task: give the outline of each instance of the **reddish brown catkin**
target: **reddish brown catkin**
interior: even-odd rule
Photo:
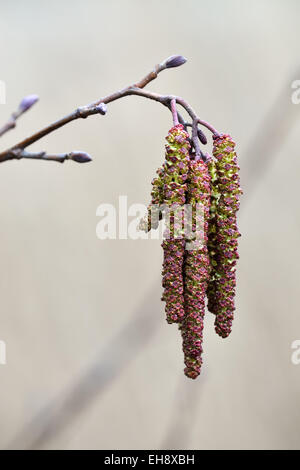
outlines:
[[[182,335],[183,343],[184,361],[186,366],[184,372],[187,377],[194,379],[200,374],[202,362],[202,347],[205,306],[205,302],[207,283],[209,278],[210,266],[207,246],[210,199],[210,177],[207,166],[202,160],[190,162],[189,169],[187,201],[193,209],[192,226],[193,233],[197,228],[197,222],[201,224],[202,229],[201,238],[195,240],[191,246],[188,242],[186,248],[192,248],[185,251],[184,274],[184,285],[185,317],[180,327]]]
[[[210,174],[211,180],[211,195],[210,214],[208,230],[208,249],[211,267],[211,271],[207,289],[208,309],[211,313],[215,313],[214,297],[215,297],[217,277],[218,276],[217,269],[217,257],[218,253],[216,236],[217,238],[217,213],[220,196],[218,185],[218,180],[216,166],[216,161],[211,157],[208,161],[208,169]]]
[[[188,162],[190,146],[187,133],[182,125],[178,124],[169,131],[167,138],[166,153],[166,157],[164,165],[164,186],[163,190],[164,196],[164,203],[167,209],[170,209],[169,215],[169,222],[165,234],[165,238],[162,244],[164,255],[162,275],[162,285],[164,289],[162,298],[166,303],[165,309],[167,322],[172,323],[181,322],[184,317],[183,276],[182,272],[184,255],[185,242],[182,224],[176,222],[175,218],[176,214],[172,208],[185,205],[185,194],[187,187],[186,183],[188,170]]]
[[[211,212],[211,228],[209,236],[209,247],[212,265],[212,276],[207,290],[208,302],[208,309],[216,315],[215,326],[216,332],[222,337],[227,337],[231,331],[235,307],[236,263],[239,256],[237,251],[239,232],[237,226],[237,219],[236,214],[239,208],[239,197],[242,192],[240,186],[238,171],[237,158],[234,150],[235,144],[230,136],[225,134],[222,134],[218,136],[214,136],[214,145],[213,154],[215,158],[215,170],[214,163],[210,164],[213,186],[213,192],[216,199],[217,203]]]

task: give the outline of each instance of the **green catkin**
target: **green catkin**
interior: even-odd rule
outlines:
[[[187,188],[187,180],[189,167],[188,162],[190,146],[187,133],[182,125],[178,124],[170,129],[167,137],[166,156],[164,166],[164,204],[169,213],[169,222],[164,235],[165,238],[162,244],[164,256],[162,275],[162,285],[164,289],[162,298],[166,303],[165,308],[167,323],[179,323],[183,320],[184,316],[183,275],[182,271],[183,267],[185,244],[184,235],[182,224],[182,219],[177,220],[177,210],[181,208],[186,202],[185,196]]]
[[[148,206],[147,211],[147,215],[140,220],[139,224],[138,229],[147,233],[152,229],[157,229],[159,224],[160,219],[162,218],[162,214],[160,208],[164,202],[164,171],[163,167],[159,167],[156,172],[157,176],[152,181],[151,202]]]
[[[206,295],[208,300],[208,310],[215,314],[215,328],[218,335],[225,338],[231,331],[234,309],[236,262],[238,258],[237,247],[237,240],[240,235],[237,228],[236,215],[239,205],[239,197],[242,192],[240,188],[237,162],[234,143],[229,135],[217,134],[213,136],[214,141],[213,156],[204,161],[190,158],[189,152],[190,148],[189,137],[181,124],[172,127],[168,134],[165,163],[157,170],[157,176],[152,182],[151,200],[146,217],[141,220],[139,228],[147,232],[158,227],[159,221],[163,218],[168,219],[162,245],[164,253],[162,276],[163,293],[162,298],[166,303],[165,308],[167,323],[177,323],[182,336],[185,367],[185,376],[194,379],[200,374],[202,362],[202,345]],[[203,205],[204,214],[191,218],[192,234],[195,230],[195,220],[203,226],[204,243],[194,245],[195,249],[188,251],[187,247],[191,240],[176,217],[176,210],[181,211],[186,203],[193,207],[199,203]]]
[[[212,267],[212,275],[207,289],[208,305],[208,309],[216,315],[215,326],[217,334],[224,338],[230,334],[231,330],[235,307],[236,263],[238,256],[237,248],[238,244],[237,240],[240,235],[237,226],[237,221],[236,214],[239,208],[239,197],[242,192],[240,186],[238,171],[237,158],[234,150],[235,144],[230,136],[225,134],[214,135],[214,142],[213,155],[216,160],[211,162],[209,168],[211,173],[214,198],[213,208],[210,214],[209,251]]]

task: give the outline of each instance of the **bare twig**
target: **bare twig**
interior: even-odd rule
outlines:
[[[201,154],[201,153],[198,136],[197,127],[197,123],[196,119],[194,119],[192,125],[192,141],[194,146],[195,152],[195,158],[198,159],[200,158]]]
[[[17,119],[34,105],[38,100],[38,96],[36,95],[29,95],[24,98],[23,99],[20,104],[17,111],[13,112],[11,116],[5,124],[0,129],[0,137],[10,130],[16,127],[16,123]]]
[[[172,99],[170,103],[171,107],[172,114],[173,118],[173,122],[174,126],[178,125],[179,124],[178,115],[176,107],[176,99]]]
[[[208,123],[200,119],[188,103],[181,98],[171,95],[162,95],[150,92],[143,89],[146,85],[156,78],[159,73],[165,69],[178,66],[184,64],[186,59],[181,56],[172,56],[159,64],[140,81],[123,89],[101,98],[95,102],[85,106],[77,108],[76,110],[64,117],[50,124],[41,130],[26,138],[12,147],[0,153],[0,162],[11,160],[12,151],[18,150],[23,150],[32,144],[61,127],[79,118],[86,118],[95,114],[105,114],[107,104],[126,96],[135,95],[150,99],[158,102],[169,108],[171,107],[171,101],[173,100],[182,106],[192,119],[192,121],[207,127],[213,134],[218,134],[215,128]],[[183,118],[178,116],[179,123]]]
[[[0,137],[10,130],[14,128],[16,125],[16,120],[18,116],[14,113],[12,115],[5,124],[1,127],[0,132]]]
[[[19,149],[15,149],[7,153],[7,160],[17,159],[18,160],[25,158],[26,159],[43,160],[52,161],[56,161],[62,163],[66,160],[72,160],[78,163],[86,163],[92,160],[92,158],[86,152],[76,151],[71,152],[67,153],[53,154],[48,154],[44,151],[38,152],[28,152],[24,150]]]

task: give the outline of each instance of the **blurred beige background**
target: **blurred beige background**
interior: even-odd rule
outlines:
[[[119,195],[128,195],[128,203],[148,203],[151,179],[163,158],[164,138],[171,124],[171,114],[159,104],[133,96],[110,104],[107,115],[74,122],[32,146],[32,150],[55,152],[83,149],[93,156],[92,164],[17,161],[2,163],[0,175],[0,235],[1,295],[0,338],[7,344],[7,365],[0,365],[0,448],[95,449],[298,449],[300,428],[300,367],[291,363],[291,342],[300,338],[298,245],[300,225],[298,207],[300,105],[291,104],[291,82],[300,78],[299,55],[299,26],[300,4],[297,0],[223,0],[151,1],[139,0],[0,2],[1,67],[0,79],[7,83],[7,103],[0,106],[1,123],[5,121],[24,95],[37,92],[41,101],[18,122],[17,129],[1,138],[2,149],[70,111],[141,78],[153,65],[172,54],[182,54],[189,59],[183,67],[163,72],[148,89],[185,96],[202,117],[236,138],[244,192],[239,221],[241,233],[236,319],[231,337],[224,341],[214,334],[212,315],[206,316],[203,373],[196,382],[184,378],[180,338],[176,327],[165,324],[160,281],[162,254],[159,241],[127,240],[101,241],[96,238],[96,209],[100,203],[117,203]]]

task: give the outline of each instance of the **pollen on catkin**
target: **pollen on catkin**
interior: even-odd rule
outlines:
[[[241,192],[236,154],[234,150],[235,144],[228,134],[214,134],[213,157],[200,151],[196,153],[191,147],[192,141],[182,125],[178,124],[171,128],[167,137],[165,160],[163,164],[157,171],[157,176],[152,182],[151,200],[146,217],[140,222],[140,229],[147,231],[158,227],[159,222],[163,217],[166,227],[164,233],[162,283],[167,323],[177,323],[181,334],[185,365],[184,372],[188,378],[196,379],[201,371],[203,347],[203,333],[206,298],[208,299],[208,310],[215,315],[215,331],[223,338],[227,337],[231,331],[233,316],[235,307],[234,303],[236,279],[237,240],[240,235],[237,226],[237,212],[239,208],[239,197]]]
[[[157,176],[152,181],[151,201],[147,209],[147,215],[139,221],[138,229],[142,231],[148,232],[152,229],[157,229],[162,216],[161,207],[164,202],[164,193],[163,189],[164,185],[164,171],[163,167],[159,167],[156,172]]]
[[[179,124],[171,128],[166,139],[167,140],[165,161],[163,167],[164,173],[163,177],[164,183],[163,189],[165,210],[164,215],[168,217],[167,224],[162,245],[164,258],[163,260],[162,279],[162,285],[164,289],[162,298],[166,303],[165,308],[167,323],[174,323],[181,322],[184,317],[183,274],[182,272],[185,248],[184,231],[181,214],[178,209],[185,204],[185,195],[187,188],[186,179],[187,181],[189,151],[190,147],[187,133],[182,125]]]
[[[212,203],[208,246],[211,260],[212,268],[211,278],[207,289],[208,305],[208,309],[216,315],[215,323],[215,327],[217,334],[224,338],[230,335],[235,308],[236,262],[239,256],[237,251],[239,232],[237,226],[237,221],[236,214],[239,208],[239,197],[241,192],[236,154],[234,150],[235,144],[230,136],[226,134],[222,134],[218,136],[214,136],[214,143],[213,154],[215,161],[209,164],[212,180],[213,203]]]
[[[202,348],[206,293],[207,283],[209,278],[210,266],[207,246],[210,199],[210,177],[207,166],[201,159],[197,161],[190,161],[189,166],[189,170],[187,194],[187,202],[190,206],[192,211],[191,223],[192,227],[192,234],[196,233],[196,239],[192,241],[191,238],[187,238],[184,263],[184,300],[185,316],[180,328],[182,336],[185,367],[184,372],[187,377],[194,379],[200,374],[202,362]],[[198,230],[200,225],[203,230]]]

